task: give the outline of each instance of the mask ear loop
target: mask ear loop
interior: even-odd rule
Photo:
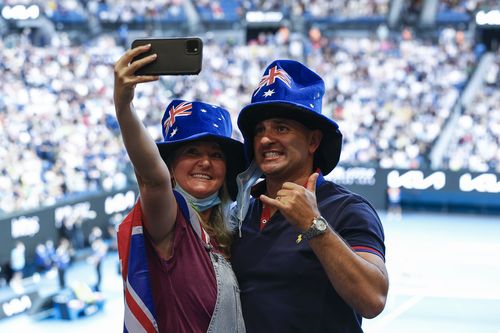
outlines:
[[[238,188],[238,192],[236,201],[236,205],[234,207],[230,216],[232,224],[238,224],[238,232],[240,239],[242,236],[241,229],[243,221],[246,215],[249,208],[250,198],[250,193],[252,187],[262,175],[262,171],[258,167],[253,159],[247,170],[237,175],[236,180]]]

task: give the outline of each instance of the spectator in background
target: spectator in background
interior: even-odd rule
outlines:
[[[24,242],[18,241],[15,246],[11,251],[10,258],[10,267],[12,271],[12,275],[10,283],[12,289],[17,292],[22,291],[23,287],[22,286],[23,270],[25,266],[26,262],[25,255],[25,247]]]
[[[402,217],[401,196],[401,189],[398,187],[393,187],[389,186],[387,189],[387,208],[388,220],[390,220],[394,219],[397,221],[401,221]]]
[[[108,222],[107,231],[110,238],[110,248],[108,248],[112,251],[118,251],[117,237],[117,233],[118,227],[120,223],[123,219],[123,214],[119,213],[116,213],[109,218]]]
[[[91,255],[88,258],[88,262],[95,267],[97,280],[94,287],[94,291],[101,291],[102,273],[102,262],[108,251],[108,246],[105,242],[102,236],[102,231],[99,227],[95,226],[92,230],[89,236],[89,243],[91,247],[92,251]]]
[[[50,239],[48,239],[45,243],[45,251],[46,251],[48,256],[52,259],[52,263],[53,261],[53,259],[56,253],[56,250],[54,246],[54,242]]]
[[[109,237],[110,237],[109,248],[108,250],[114,252],[118,251],[118,240],[117,233],[120,222],[122,221],[124,217],[121,213],[116,213],[109,218],[108,223],[107,229]],[[116,272],[120,275],[121,275],[121,268],[119,259],[118,258],[116,262],[117,268]]]
[[[91,230],[88,237],[88,244],[91,245],[95,240],[104,238],[103,237],[103,234],[101,228],[97,226],[94,226]]]
[[[71,260],[71,248],[69,240],[65,238],[61,238],[58,246],[55,252],[54,258],[54,262],[56,269],[57,267],[59,285],[60,289],[66,288],[66,272],[70,264]]]
[[[44,273],[51,269],[52,265],[52,259],[51,255],[47,249],[46,245],[44,243],[40,243],[35,247],[34,261],[36,268],[36,272],[39,273]]]
[[[51,259],[51,267],[49,271],[50,276],[54,277],[59,274],[55,263],[56,249],[54,245],[54,242],[50,239],[48,239],[45,243],[45,249],[49,258]]]
[[[83,222],[83,218],[77,215],[73,215],[65,218],[63,221],[60,232],[62,237],[68,239],[70,243],[71,248],[75,250],[81,250],[84,246],[84,240],[85,242],[82,226]]]

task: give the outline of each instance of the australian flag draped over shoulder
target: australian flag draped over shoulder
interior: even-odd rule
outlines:
[[[154,309],[154,305],[151,286],[149,278],[149,271],[144,233],[143,218],[140,201],[138,201],[132,210],[119,226],[118,233],[118,247],[124,286],[125,305],[124,324],[124,333],[140,333],[144,332],[149,333],[159,332]],[[186,221],[189,221],[195,233],[205,242],[209,245],[210,241],[208,234],[202,227],[193,208],[189,206],[183,196],[175,190],[174,193],[176,200]]]
[[[151,287],[149,279],[149,273],[145,240],[143,230],[143,217],[140,202],[139,200],[133,209],[119,226],[118,233],[118,247],[124,286],[125,305],[124,324],[124,333],[132,333],[145,332],[149,333],[158,332]]]

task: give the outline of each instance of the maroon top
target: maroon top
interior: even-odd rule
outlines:
[[[173,332],[186,333],[207,331],[215,307],[217,292],[215,273],[207,251],[203,244],[190,225],[188,225],[179,208],[178,210],[174,230],[172,257],[167,260],[161,258],[153,246],[149,237],[145,237],[146,240],[155,313],[156,313],[159,332]]]

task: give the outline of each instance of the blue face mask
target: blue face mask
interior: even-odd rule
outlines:
[[[237,175],[236,180],[238,187],[238,192],[236,202],[236,204],[233,208],[232,213],[230,216],[230,222],[233,228],[237,225],[240,239],[242,237],[241,233],[241,229],[242,223],[246,215],[249,208],[251,187],[258,181],[258,179],[262,176],[262,172],[259,168],[254,159],[247,169],[247,170]]]
[[[203,199],[199,199],[189,194],[178,184],[176,184],[174,189],[183,195],[185,199],[189,202],[194,209],[199,212],[202,212],[217,205],[221,203],[221,200],[218,195],[218,191],[209,196]]]

